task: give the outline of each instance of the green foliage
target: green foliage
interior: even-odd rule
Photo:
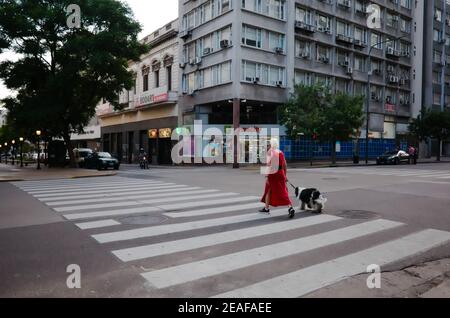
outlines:
[[[429,138],[441,140],[445,140],[449,138],[450,134],[450,111],[448,110],[443,112],[435,110],[432,110],[428,108],[424,108],[421,112],[417,118],[412,120],[409,126],[409,130],[412,135],[423,141]]]
[[[425,141],[430,138],[431,139],[435,139],[439,142],[447,140],[450,136],[450,110],[446,110],[442,112],[428,108],[424,108],[421,112],[416,119],[414,119],[410,122],[409,129],[410,134],[417,138],[421,141]],[[438,150],[437,160],[439,161],[441,156],[440,152]]]
[[[347,141],[352,139],[363,124],[363,96],[352,96],[347,94],[339,93],[332,95],[328,87],[320,85],[307,86],[303,85],[297,85],[287,104],[281,108],[281,123],[287,127],[288,135],[292,138],[297,138],[301,133],[308,137],[316,134],[319,140],[324,142],[328,141],[333,143],[333,163],[335,160],[335,150],[334,148],[336,141]]]
[[[12,50],[21,58],[15,62],[3,61],[0,65],[0,76],[8,88],[18,92],[17,97],[3,100],[13,127],[21,127],[31,131],[38,129],[44,129],[56,137],[63,137],[67,144],[72,132],[81,132],[95,114],[96,105],[103,97],[119,109],[118,98],[120,92],[131,89],[134,84],[133,74],[126,69],[130,60],[138,61],[141,55],[150,49],[136,40],[141,28],[134,19],[131,9],[121,1],[112,0],[0,0],[0,48]],[[65,8],[70,4],[78,4],[81,9],[81,28],[68,28]]]

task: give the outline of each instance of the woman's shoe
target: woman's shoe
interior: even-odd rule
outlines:
[[[258,211],[261,213],[270,213],[270,210],[265,208],[262,209]]]
[[[289,213],[289,217],[290,219],[294,218],[295,214],[295,209],[291,207],[288,211]]]

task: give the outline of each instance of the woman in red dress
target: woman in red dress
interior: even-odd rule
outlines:
[[[261,200],[262,203],[265,203],[265,207],[258,212],[265,213],[270,213],[270,206],[277,207],[284,206],[288,206],[289,217],[292,218],[295,216],[295,211],[291,202],[286,184],[287,180],[287,167],[285,157],[282,151],[279,150],[276,142],[272,141],[268,146],[267,163],[269,171],[266,176],[265,192]]]

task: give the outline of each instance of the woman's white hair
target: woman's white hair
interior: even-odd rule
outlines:
[[[277,150],[279,150],[279,143],[277,139],[271,139],[269,143],[272,149]]]

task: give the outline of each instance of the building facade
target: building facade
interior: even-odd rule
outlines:
[[[423,94],[422,106],[431,108],[442,111],[450,107],[450,0],[429,0],[427,1],[419,1],[422,8],[421,15],[417,20],[422,22],[424,26],[423,31],[423,38],[426,39],[422,42],[423,50],[422,88]],[[428,151],[428,155],[435,155],[439,150],[445,155],[450,155],[450,144],[439,145],[433,141],[429,144]]]
[[[412,113],[414,98],[412,91],[414,85],[413,54],[413,16],[415,9],[413,0],[381,0],[375,1],[353,0],[294,0],[179,0],[180,33],[179,49],[180,55],[180,74],[181,92],[179,98],[182,125],[190,125],[195,120],[202,120],[204,125],[244,127],[249,126],[268,127],[277,126],[279,122],[277,108],[287,101],[295,83],[312,84],[318,82],[329,85],[334,92],[343,92],[366,95],[368,72],[372,70],[369,107],[370,119],[370,139],[389,141],[393,145],[405,133]],[[368,28],[366,9],[371,2],[381,7],[381,29],[373,30]],[[292,159],[298,157],[302,146],[297,142],[282,138],[287,151]]]
[[[141,58],[139,63],[130,63],[129,68],[135,75],[135,86],[133,90],[121,93],[118,102],[124,106],[124,111],[114,111],[111,105],[105,101],[98,106],[97,113],[100,121],[102,140],[102,149],[120,158],[123,163],[135,163],[138,159],[140,149],[144,149],[148,154],[152,164],[171,164],[171,155],[172,143],[171,138],[172,130],[178,127],[179,110],[178,103],[178,73],[179,69],[178,56],[178,20],[175,20],[147,36],[143,41],[151,47],[150,52]]]
[[[87,127],[84,128],[84,132],[80,134],[72,134],[71,139],[72,143],[75,148],[88,148],[98,152],[101,148],[101,129],[98,117],[96,115],[90,122]]]

